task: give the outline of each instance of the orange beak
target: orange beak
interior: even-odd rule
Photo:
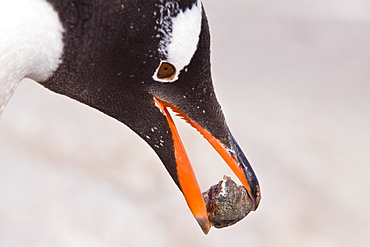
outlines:
[[[178,179],[181,189],[189,208],[206,235],[211,228],[211,224],[208,218],[206,207],[202,194],[189,159],[181,140],[175,125],[167,109],[168,107],[192,126],[198,130],[220,155],[236,175],[239,179],[246,189],[253,203],[252,210],[256,210],[260,200],[260,191],[258,183],[253,171],[230,132],[231,140],[235,145],[232,147],[227,147],[223,144],[205,129],[189,118],[174,106],[155,97],[154,98],[156,105],[161,111],[166,118],[170,128],[174,142],[175,157],[177,166],[176,167]],[[233,150],[234,148],[239,150]]]

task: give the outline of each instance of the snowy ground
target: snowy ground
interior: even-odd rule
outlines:
[[[149,147],[124,125],[98,112],[65,97],[54,94],[31,81],[23,81],[13,97],[0,120],[0,246],[44,247],[159,246],[236,246],[301,246],[329,247],[368,246],[370,238],[370,2],[366,0],[283,0],[279,1],[255,0],[238,0],[220,1],[204,0],[212,31],[212,56],[215,87],[232,131],[250,160],[260,180],[263,196],[259,209],[235,226],[221,230],[212,229],[208,236],[204,236],[188,209],[180,193],[154,153]],[[204,140],[188,126],[181,124],[180,129],[203,190],[226,174],[232,174]]]

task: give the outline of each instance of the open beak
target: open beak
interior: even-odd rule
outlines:
[[[198,130],[220,155],[232,170],[246,189],[252,202],[252,209],[253,211],[257,209],[260,199],[260,190],[258,181],[253,171],[251,166],[229,130],[230,144],[228,146],[216,138],[208,131],[189,118],[173,105],[154,97],[154,100],[157,106],[166,118],[172,133],[172,137],[174,142],[174,146],[176,163],[176,169],[180,188],[192,213],[201,227],[204,233],[207,234],[212,226],[209,220],[205,203],[202,194],[192,167],[175,125],[167,109],[168,107],[192,126]]]

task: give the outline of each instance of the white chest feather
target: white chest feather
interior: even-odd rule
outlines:
[[[63,51],[62,35],[63,29],[58,16],[50,4],[43,0],[14,0],[10,1],[1,1],[0,6],[0,115],[19,82],[24,78],[30,78],[40,82],[50,77],[57,68],[60,63],[60,59]]]

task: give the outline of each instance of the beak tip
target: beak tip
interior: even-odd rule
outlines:
[[[206,235],[208,234],[212,225],[211,224],[208,218],[209,217],[204,217],[200,218],[196,218],[197,221],[204,233]]]

